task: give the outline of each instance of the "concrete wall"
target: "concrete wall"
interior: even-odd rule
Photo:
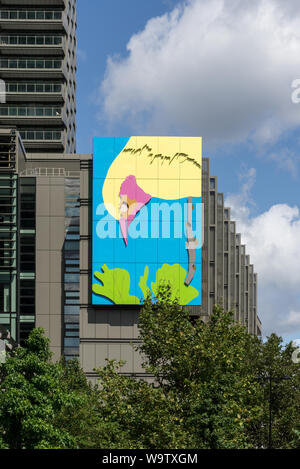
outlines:
[[[261,323],[257,315],[257,276],[254,272],[254,268],[250,261],[250,257],[246,252],[246,246],[241,243],[241,235],[236,233],[236,224],[230,217],[230,208],[224,206],[224,195],[218,192],[218,182],[216,177],[210,175],[210,160],[204,157],[202,173],[202,198],[204,205],[204,242],[202,248],[202,299],[201,314],[205,316],[211,314],[215,304],[222,305],[225,310],[234,311],[235,319],[245,325],[250,333],[261,335]]]
[[[64,177],[37,177],[36,180],[36,327],[44,327],[47,336],[51,339],[51,351],[53,352],[55,360],[60,358],[62,350],[62,297],[63,293],[62,272],[62,252],[65,235],[64,216],[65,204]]]
[[[27,155],[26,162],[20,162],[20,166],[25,175],[32,175],[37,174],[36,179],[36,327],[42,327],[51,341],[50,345],[54,360],[60,359],[63,351],[63,313],[64,273],[62,268],[63,262],[63,248],[65,240],[65,176],[80,170],[80,156],[47,154],[36,155]],[[51,176],[53,169],[56,173],[61,168],[61,176]],[[38,176],[43,172],[47,172],[48,176]]]

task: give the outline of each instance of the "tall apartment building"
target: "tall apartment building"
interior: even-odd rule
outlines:
[[[74,153],[76,149],[76,39],[76,0],[0,0],[0,79],[4,80],[6,89],[6,103],[0,104],[0,125],[16,126],[20,133],[26,150],[31,153],[37,152]]]
[[[93,155],[26,153],[19,135],[14,129],[0,128],[0,259],[0,328],[10,331],[13,340],[21,344],[33,327],[43,327],[51,341],[51,349],[56,360],[63,354],[68,358],[79,356],[84,371],[92,381],[95,377],[93,369],[104,364],[105,358],[126,360],[125,373],[145,376],[139,356],[130,345],[138,341],[138,317],[139,307],[109,307],[92,305],[92,209]],[[205,157],[202,162],[202,194],[204,206],[204,241],[201,253],[202,262],[201,305],[189,307],[192,316],[206,318],[210,315],[214,304],[221,303],[225,309],[234,311],[236,320],[245,325],[250,333],[261,335],[261,323],[257,314],[257,277],[235,225],[230,216],[230,209],[224,206],[224,195],[217,190],[217,178],[210,175],[209,160]]]

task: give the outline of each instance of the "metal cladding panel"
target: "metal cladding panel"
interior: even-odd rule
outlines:
[[[201,251],[202,139],[197,137],[100,137],[94,139],[93,164],[93,212],[92,299],[93,305],[140,305],[150,292],[155,298],[159,284],[170,283],[173,298],[177,298],[181,305],[201,305]]]

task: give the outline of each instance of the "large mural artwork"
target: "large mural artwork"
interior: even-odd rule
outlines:
[[[171,286],[172,296],[177,299],[181,305],[201,305],[201,184],[202,162],[202,139],[197,137],[95,137],[94,141],[93,156],[93,275],[92,289],[94,305],[137,305],[143,302],[148,294],[155,296],[160,284],[167,283]]]

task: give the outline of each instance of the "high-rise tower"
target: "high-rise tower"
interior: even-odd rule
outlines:
[[[74,153],[76,149],[75,133],[76,125],[76,0],[0,0],[0,78],[5,82],[6,96],[6,102],[0,104],[0,125],[16,126],[20,133],[26,149],[30,153],[38,152],[51,153]]]

